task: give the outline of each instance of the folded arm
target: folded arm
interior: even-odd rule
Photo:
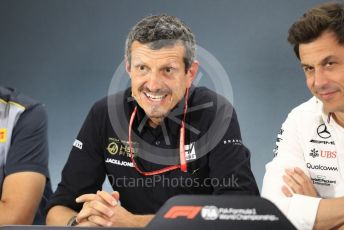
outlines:
[[[321,199],[318,207],[314,225],[313,229],[336,229],[341,227],[344,228],[344,212],[343,208],[344,202],[344,197],[339,198],[325,199]],[[287,169],[286,173],[283,177],[284,181],[286,185],[281,188],[286,197],[291,197],[295,194],[303,195],[310,197],[317,197],[317,193],[315,188],[310,179],[301,169],[297,167],[293,169]]]
[[[27,225],[32,224],[35,215],[43,194],[46,180],[45,176],[39,173],[33,172],[19,172],[8,175],[4,180],[3,189],[0,204],[0,225],[11,225],[16,224]]]

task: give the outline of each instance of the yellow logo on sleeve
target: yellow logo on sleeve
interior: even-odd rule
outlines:
[[[5,128],[0,128],[0,143],[6,142],[6,137],[7,129]]]

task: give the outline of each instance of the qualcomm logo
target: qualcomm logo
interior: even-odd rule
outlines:
[[[201,215],[203,219],[208,220],[216,220],[219,216],[219,211],[217,207],[215,206],[204,206],[201,211]]]
[[[338,168],[334,166],[328,166],[317,164],[319,165],[312,165],[311,163],[307,163],[307,168],[309,169],[313,169],[325,171],[338,171]]]

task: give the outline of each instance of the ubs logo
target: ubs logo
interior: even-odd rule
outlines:
[[[314,158],[319,156],[318,150],[317,150],[313,148],[310,153],[309,155]]]
[[[317,129],[317,133],[319,136],[320,137],[324,139],[330,138],[331,136],[330,132],[328,131],[326,126],[325,124],[321,124]]]
[[[309,154],[311,157],[315,158],[320,156],[322,158],[336,158],[336,151],[320,150],[320,154],[318,149],[317,151],[314,147]]]

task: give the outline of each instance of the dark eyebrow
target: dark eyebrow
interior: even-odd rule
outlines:
[[[177,68],[179,65],[172,62],[168,62],[170,63],[163,64],[160,68],[160,69],[171,68]]]
[[[301,68],[309,67],[313,67],[310,65],[301,63]]]
[[[142,66],[146,66],[146,64],[144,62],[140,61],[139,63],[135,63],[134,66],[134,67],[138,67],[144,65]]]
[[[330,60],[335,58],[335,56],[331,55],[328,56],[321,60],[320,64],[323,65],[324,65],[330,61]],[[313,67],[310,65],[301,63],[301,66],[302,68],[307,67]]]
[[[334,58],[335,57],[331,55],[326,57],[321,61],[322,66],[323,65],[324,65],[330,61],[330,60]]]

